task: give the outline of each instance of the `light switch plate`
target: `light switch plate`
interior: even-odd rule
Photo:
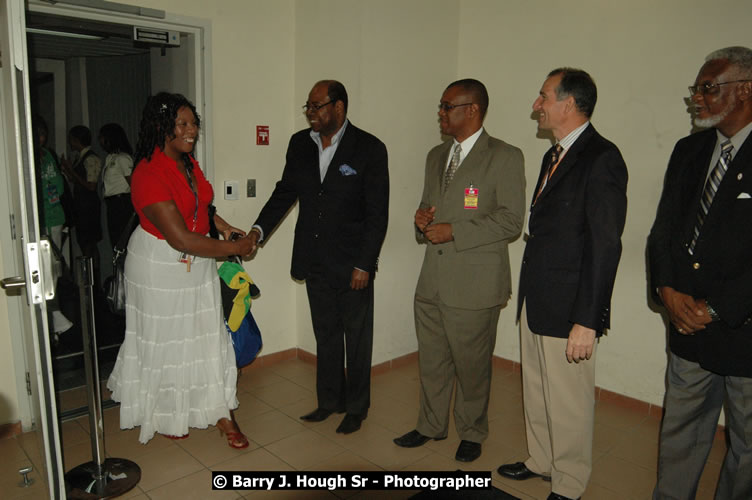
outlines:
[[[239,200],[239,181],[224,181],[224,200]]]

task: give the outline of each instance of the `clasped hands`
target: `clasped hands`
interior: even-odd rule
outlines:
[[[705,299],[696,299],[689,295],[675,290],[668,286],[658,287],[658,293],[669,314],[669,318],[672,324],[677,328],[678,332],[684,335],[692,335],[698,331],[705,329],[705,325],[713,321],[708,311]]]
[[[351,275],[350,287],[354,290],[362,290],[368,286],[370,276],[369,272],[354,268]],[[243,239],[248,241],[250,246],[248,253],[243,255],[245,258],[249,257],[257,250],[259,241],[261,234],[258,229],[251,229],[245,238]]]
[[[415,217],[415,225],[433,245],[454,240],[451,223],[434,223],[434,215],[437,207],[433,206],[427,209],[423,209],[419,208],[416,212]]]

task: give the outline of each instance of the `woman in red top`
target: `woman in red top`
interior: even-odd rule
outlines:
[[[141,427],[139,439],[144,444],[157,432],[172,438],[187,437],[190,427],[204,428],[215,424],[233,448],[245,448],[249,443],[234,421],[231,411],[239,406],[236,396],[237,371],[233,347],[224,323],[215,257],[250,254],[252,248],[249,238],[229,241],[232,232],[243,233],[216,215],[214,221],[225,241],[208,238],[209,222],[208,208],[214,192],[191,154],[198,139],[200,122],[194,106],[183,95],[159,93],[148,101],[143,113],[131,184],[131,197],[141,223],[130,238],[125,266],[126,288],[126,333],[114,369],[108,382],[114,400],[121,402],[120,428]]]

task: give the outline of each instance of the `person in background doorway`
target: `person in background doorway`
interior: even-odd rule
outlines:
[[[69,146],[78,155],[73,164],[63,156],[61,163],[64,173],[73,184],[73,195],[76,224],[76,238],[82,254],[86,257],[92,258],[95,272],[99,270],[99,254],[97,246],[102,237],[101,222],[101,203],[97,191],[97,187],[101,171],[101,161],[99,157],[91,148],[92,137],[89,129],[81,124],[70,129],[68,136]]]
[[[37,189],[38,195],[41,199],[41,222],[42,233],[46,233],[52,242],[60,258],[62,258],[63,228],[66,222],[66,217],[63,205],[63,199],[65,192],[65,180],[58,166],[56,155],[47,148],[48,131],[47,124],[41,116],[34,116],[33,121],[33,126],[36,142],[35,159],[36,157]],[[52,320],[52,329],[56,339],[58,335],[70,329],[73,325],[61,312],[58,297],[48,303],[48,311]],[[54,287],[57,291],[57,279]]]
[[[107,226],[110,243],[113,248],[124,231],[133,211],[131,199],[130,181],[133,168],[132,149],[125,132],[121,126],[115,123],[110,123],[101,127],[99,134],[99,144],[107,153],[102,171],[100,184],[101,196],[105,201],[107,212]]]
[[[38,176],[41,182],[39,192],[42,199],[42,225],[54,244],[60,249],[62,244],[62,231],[66,221],[65,213],[62,202],[65,188],[65,180],[59,168],[55,155],[47,148],[48,130],[47,124],[41,116],[35,116],[33,120],[33,127],[36,141],[36,152]]]

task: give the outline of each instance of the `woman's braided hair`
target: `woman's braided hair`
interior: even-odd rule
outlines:
[[[180,94],[173,94],[165,92],[161,92],[149,98],[143,110],[139,133],[134,160],[134,167],[143,159],[149,162],[156,146],[162,151],[167,141],[174,139],[175,123],[178,111],[182,107],[188,107],[196,117],[196,126],[200,129],[200,118],[194,105],[187,98]],[[190,172],[193,164],[190,160],[189,155],[184,153],[182,158],[186,169]]]

